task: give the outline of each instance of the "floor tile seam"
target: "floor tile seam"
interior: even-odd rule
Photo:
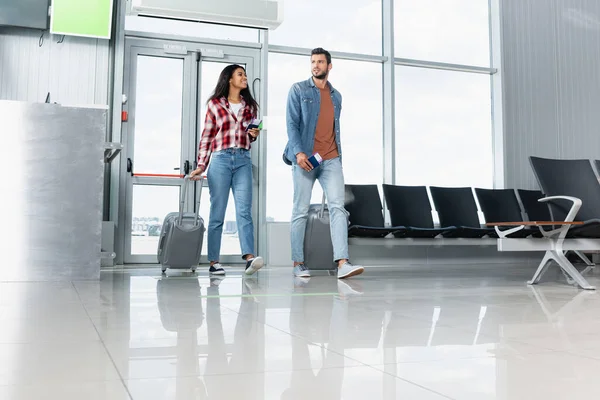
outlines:
[[[60,381],[54,381],[51,383],[47,382],[43,382],[20,384],[0,384],[0,388],[13,387],[26,387],[45,386],[45,387],[54,385],[57,386],[67,386],[70,384],[78,385],[79,384],[87,384],[110,383],[119,383],[123,384],[122,379],[106,379],[90,380],[86,379],[74,381],[70,377],[69,380],[64,382]]]
[[[125,382],[124,378],[106,344],[100,332],[100,331],[91,317],[86,306],[83,302],[80,294],[74,282],[71,283],[79,299],[90,322],[94,328],[103,347],[120,381],[130,400],[134,400],[132,395],[130,391]]]

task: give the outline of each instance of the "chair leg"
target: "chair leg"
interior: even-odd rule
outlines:
[[[556,260],[560,267],[582,288],[588,290],[595,290],[595,287],[589,284],[588,282],[581,274],[569,261],[564,255],[562,251],[560,252],[552,251],[551,257]]]
[[[532,279],[530,281],[526,282],[531,285],[536,284],[537,284],[547,268],[548,264],[552,259],[552,256],[550,251],[546,251],[546,252],[543,259],[540,263]]]
[[[596,265],[582,252],[580,251],[574,251],[574,252],[588,267],[592,267]]]

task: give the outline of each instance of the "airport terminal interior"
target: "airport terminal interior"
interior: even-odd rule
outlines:
[[[0,243],[0,400],[132,400],[259,399],[562,400],[598,398],[600,361],[600,174],[600,1],[594,0],[161,0],[5,0],[0,3],[0,111],[3,231]],[[246,155],[253,250],[264,266],[256,271],[243,260],[249,228],[238,223],[240,198],[230,193],[224,214],[219,260],[208,259],[208,242],[213,178],[192,180],[204,132],[211,130],[210,102],[223,68],[233,63],[244,68],[248,92],[258,103],[259,132]],[[328,51],[334,128],[329,130],[341,155],[344,181],[344,207],[328,202],[318,181],[313,190],[307,219],[302,248],[310,278],[294,271],[291,240],[295,169],[282,158],[295,128],[296,111],[305,117],[299,129],[314,134],[306,116],[325,113],[311,52],[318,47]],[[337,267],[340,229],[347,232],[350,263],[364,267],[364,272],[344,279]],[[211,260],[222,264],[225,274],[209,272]],[[234,135],[249,135],[241,122]],[[293,93],[302,81],[307,91]]]

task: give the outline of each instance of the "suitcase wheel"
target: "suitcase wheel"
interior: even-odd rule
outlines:
[[[192,267],[191,270],[194,274],[196,271],[196,267]]]

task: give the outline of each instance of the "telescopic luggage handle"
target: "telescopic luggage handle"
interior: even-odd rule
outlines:
[[[180,204],[179,209],[179,224],[181,224],[183,219],[183,212],[187,191],[188,186],[191,186],[195,181],[191,179],[189,175],[184,175],[184,183],[181,192]],[[199,180],[200,184],[199,194],[198,195],[198,200],[196,205],[195,218],[194,225],[197,225],[199,221],[199,215],[203,186],[203,181],[207,177],[201,175]]]

